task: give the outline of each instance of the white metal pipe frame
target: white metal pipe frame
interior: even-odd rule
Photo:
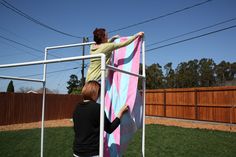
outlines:
[[[100,58],[101,60],[101,91],[100,98],[101,96],[100,121],[101,121],[100,125],[99,152],[99,157],[103,157],[104,149],[104,141],[103,137],[104,129],[104,112],[105,100],[104,102],[105,94],[105,76],[106,68],[112,70],[117,71],[138,77],[142,79],[143,88],[142,92],[143,98],[143,117],[142,138],[142,156],[144,157],[145,155],[145,92],[146,88],[145,69],[145,43],[143,39],[142,46],[142,75],[138,74],[131,73],[127,71],[121,70],[109,65],[106,65],[106,56],[103,54],[90,55],[82,56],[70,57],[55,59],[47,60],[47,55],[49,50],[56,49],[68,48],[82,46],[90,45],[94,43],[94,42],[83,43],[73,44],[64,45],[48,47],[45,48],[45,53],[44,60],[39,61],[25,62],[20,63],[6,64],[0,65],[0,69],[3,68],[9,68],[13,67],[26,66],[43,64],[43,76],[42,80],[38,79],[27,78],[23,78],[11,76],[1,76],[0,74],[0,79],[9,79],[25,81],[37,82],[41,82],[43,85],[42,118],[41,129],[41,140],[40,153],[40,157],[43,157],[44,135],[44,118],[45,106],[46,88],[46,84],[47,64],[49,64],[61,62],[66,62],[78,60],[82,60],[94,58]]]

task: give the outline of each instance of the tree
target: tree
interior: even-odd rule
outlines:
[[[52,90],[48,88],[45,88],[47,94],[57,94],[60,92],[57,90]],[[41,88],[40,88],[37,90],[35,91],[38,93],[43,93],[44,89],[43,87]]]
[[[232,63],[224,61],[221,61],[216,67],[216,74],[217,84],[221,84],[226,82],[227,81],[231,81],[235,78],[236,70],[236,62]]]
[[[81,80],[80,78],[77,88],[73,90],[71,94],[80,94],[85,83],[86,78],[84,77],[83,79],[81,76]]]
[[[31,91],[35,90],[31,87],[20,87],[19,90],[20,93],[26,93],[30,91]]]
[[[8,85],[7,90],[7,92],[14,92],[14,88],[13,81],[11,80]]]
[[[182,62],[177,66],[176,71],[176,87],[178,88],[182,88],[187,87],[188,81],[186,76],[187,66],[188,64],[186,62]]]
[[[196,59],[185,62],[180,63],[174,71],[171,61],[164,66],[165,74],[164,76],[162,72],[162,67],[158,64],[153,64],[145,67],[146,71],[146,85],[147,89],[168,88],[181,88],[200,87],[198,86],[206,87],[218,85],[225,85],[236,81],[236,62],[232,63],[224,61],[217,65],[215,63],[212,59],[203,58],[200,61]],[[141,78],[139,81],[138,88],[141,89],[142,85]],[[142,66],[140,63],[140,68],[139,73],[142,73]]]
[[[230,76],[231,80],[235,79],[236,77],[236,62],[232,63],[230,65]]]
[[[174,88],[176,86],[175,81],[175,72],[172,68],[172,63],[171,62],[167,63],[164,67],[165,71],[166,71],[165,78],[165,88]]]
[[[70,80],[66,83],[68,84],[67,88],[68,90],[68,94],[70,94],[74,91],[72,90],[76,90],[77,89],[79,85],[79,81],[77,75],[73,74],[71,75],[70,76]]]
[[[199,68],[198,61],[199,60],[196,59],[188,61],[187,65],[186,74],[186,87],[198,87],[199,85],[199,75],[198,70]]]
[[[163,77],[162,67],[157,63],[158,64],[153,64],[147,67],[146,70],[146,88],[149,89],[154,89],[163,88],[163,83],[164,75]]]
[[[212,86],[216,84],[215,75],[215,69],[216,65],[212,59],[208,59],[204,58],[199,61],[199,78],[200,86],[205,87],[207,87]]]
[[[142,83],[143,79],[138,79],[138,88],[139,90],[143,89]],[[139,66],[139,74],[143,74],[143,72],[141,71],[143,71],[142,67],[142,63],[140,63]],[[146,69],[147,69],[146,65],[145,68]]]
[[[67,88],[68,90],[68,94],[80,94],[82,90],[83,86],[83,82],[85,79],[86,78],[81,78],[79,81],[77,75],[73,74],[70,76],[70,80],[66,83],[68,84]]]
[[[230,69],[230,63],[228,62],[222,61],[217,65],[216,66],[216,72],[215,70],[216,74],[216,80],[218,85],[224,83],[226,83],[224,82],[228,79],[226,78],[229,78],[230,71],[229,67]]]

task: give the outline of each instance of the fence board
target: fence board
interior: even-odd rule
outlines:
[[[209,121],[231,123],[236,123],[236,87],[211,87],[207,88],[206,87],[202,88],[196,88],[174,89],[170,89],[146,90],[146,115],[155,116],[170,117],[187,119]],[[12,93],[0,93],[0,125],[6,125],[10,124],[34,122],[41,121],[42,105],[42,94],[38,94]],[[45,116],[45,120],[51,120],[68,118],[72,118],[72,113],[75,107],[78,102],[82,101],[81,95],[69,95],[51,94],[47,94],[46,97]]]
[[[0,93],[0,125],[5,125],[23,123],[34,122],[41,121],[42,105],[42,94],[35,94],[29,93],[31,94],[21,93]],[[81,95],[67,95],[48,94],[46,95],[45,112],[45,120],[51,120],[68,118],[72,118],[72,114],[74,109],[77,104],[77,103],[82,101],[82,99]]]
[[[193,88],[173,89],[169,89],[147,90],[146,93],[146,105],[148,109],[146,111],[146,115],[171,117],[185,119],[200,120],[209,121],[231,123],[236,123],[236,90],[236,86],[230,86],[228,87],[209,87]],[[154,113],[151,111],[156,108],[157,105],[159,110]],[[161,115],[160,114],[161,112],[166,113]],[[165,94],[165,97],[161,96]]]

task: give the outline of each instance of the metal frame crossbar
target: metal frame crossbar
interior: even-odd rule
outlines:
[[[109,65],[106,65],[106,56],[103,54],[89,55],[83,56],[71,57],[55,59],[47,60],[48,51],[54,49],[70,48],[74,47],[90,45],[94,43],[94,42],[83,43],[64,45],[48,47],[45,48],[45,51],[44,60],[38,61],[27,62],[10,64],[6,64],[0,65],[0,69],[3,68],[8,68],[24,66],[36,65],[43,64],[43,76],[42,80],[39,79],[25,78],[10,76],[4,76],[0,75],[1,80],[2,79],[8,79],[19,80],[24,81],[39,82],[43,83],[43,90],[42,113],[41,134],[41,135],[40,157],[43,157],[44,135],[44,118],[45,106],[46,88],[46,84],[47,64],[49,64],[61,62],[65,62],[95,58],[100,58],[101,60],[101,93],[100,95],[101,99],[100,118],[101,124],[100,122],[99,154],[100,157],[103,157],[104,143],[103,135],[104,129],[104,110],[105,100],[104,102],[105,94],[105,76],[106,68],[112,70],[121,72],[141,78],[142,78],[143,89],[142,93],[143,99],[143,117],[142,138],[142,156],[144,157],[145,155],[145,92],[146,88],[145,71],[145,43],[143,39],[142,46],[142,61],[143,65],[142,70],[142,75],[138,74],[136,74],[121,70]]]

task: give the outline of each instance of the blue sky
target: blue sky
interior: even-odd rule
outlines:
[[[206,0],[141,0],[137,1],[133,0],[125,0],[113,1],[103,0],[99,1],[65,0],[23,0],[19,1],[9,0],[4,0],[28,15],[47,25],[72,35],[82,37],[86,36],[91,38],[93,30],[97,27],[103,27],[110,31],[118,29],[134,24],[165,15],[205,1]],[[111,36],[118,34],[121,36],[129,36],[141,31],[145,31],[146,49],[147,50],[207,33],[236,25],[236,0],[213,0],[207,3],[167,16],[129,28],[109,34]],[[0,17],[1,21],[0,28],[0,64],[4,64],[39,60],[43,59],[43,52],[45,47],[59,45],[77,43],[81,43],[82,39],[68,36],[55,32],[39,25],[19,15],[0,4]],[[236,27],[223,31],[199,38],[181,43],[153,50],[146,53],[146,61],[147,65],[158,63],[163,66],[169,62],[173,63],[174,68],[181,62],[194,59],[211,58],[217,63],[223,60],[231,62],[236,62]],[[52,90],[56,90],[63,94],[67,92],[66,86],[71,74],[77,74],[80,79],[81,75],[81,61],[75,61],[77,62],[52,64],[48,66],[48,72],[54,72],[47,75],[47,87]],[[32,78],[42,78],[42,75],[30,76],[43,73],[42,66],[37,66],[0,69],[0,75],[17,76],[28,76]],[[79,56],[83,53],[81,48],[72,48],[68,49],[50,51],[49,59],[55,58],[54,56],[60,57]],[[183,34],[216,24],[230,19],[234,19],[229,22],[210,28],[161,43],[150,46],[151,44]],[[16,91],[20,88],[25,87],[37,89],[43,85],[37,83],[18,81],[13,81]],[[0,79],[0,92],[6,91],[9,80],[4,80]],[[27,48],[12,41],[23,44],[31,48]],[[89,49],[86,47],[86,54],[89,54]],[[86,60],[86,65],[90,62]],[[66,70],[61,72],[54,71]],[[12,40],[3,39],[3,37]],[[32,50],[37,49],[38,51]]]

